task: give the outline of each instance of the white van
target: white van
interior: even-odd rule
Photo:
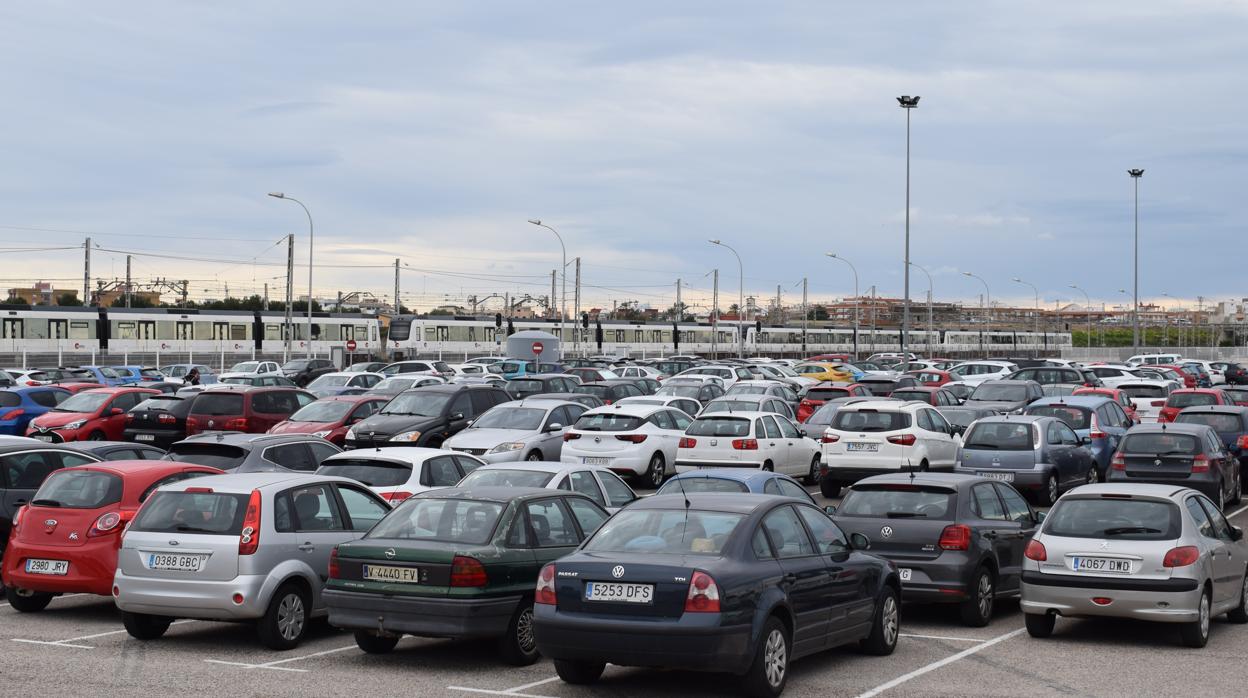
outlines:
[[[1126,363],[1131,366],[1150,365],[1165,365],[1182,363],[1183,359],[1180,354],[1170,353],[1161,353],[1157,354],[1143,354],[1133,356],[1127,359]]]

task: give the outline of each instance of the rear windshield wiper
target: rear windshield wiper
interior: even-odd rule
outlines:
[[[1128,527],[1118,527],[1106,529],[1103,534],[1107,536],[1111,536],[1135,533],[1154,533],[1159,534],[1164,532],[1161,530],[1149,527],[1141,526],[1130,526]]]
[[[34,506],[55,507],[59,507],[64,506],[59,501],[48,499],[35,499],[30,502],[30,505]]]
[[[212,533],[218,533],[218,531],[211,530],[203,528],[180,524],[174,527],[174,530],[180,532]]]
[[[889,512],[885,515],[889,518],[927,518],[926,514],[914,512]]]
[[[964,448],[979,448],[1000,449],[1000,445],[991,443],[973,442],[975,443],[964,444]]]

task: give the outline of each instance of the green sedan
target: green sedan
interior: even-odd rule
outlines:
[[[534,591],[540,568],[575,549],[610,516],[592,499],[575,492],[548,489],[492,488],[437,489],[402,502],[361,539],[336,547],[330,560],[329,579],[323,596],[332,626],[354,631],[357,645],[368,653],[388,653],[404,634],[440,638],[497,638],[503,660],[514,665],[532,664],[539,658],[531,628]]]

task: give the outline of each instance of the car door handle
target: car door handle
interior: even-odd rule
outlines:
[[[315,549],[315,546],[310,542],[306,542],[298,547],[298,549],[305,552],[309,552]]]

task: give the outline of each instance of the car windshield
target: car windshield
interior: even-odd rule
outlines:
[[[700,391],[700,387],[693,385],[666,385],[657,391],[654,395],[672,397],[679,397],[697,399]]]
[[[735,412],[752,411],[771,411],[769,410],[763,410],[758,402],[754,402],[734,400],[716,400],[707,404],[703,411],[704,414],[709,413]]]
[[[1217,404],[1216,396],[1210,393],[1180,393],[1172,393],[1167,400],[1166,405],[1169,407],[1176,407],[1180,408],[1193,406],[1212,405]]]
[[[875,410],[839,410],[833,419],[831,426],[835,430],[862,432],[884,432],[904,429],[910,427],[910,415],[899,412],[883,412]]]
[[[167,368],[162,372],[169,377],[182,377],[186,375],[189,369],[187,366],[181,365],[171,366]]]
[[[314,380],[307,386],[309,390],[321,388],[346,386],[352,377],[343,375],[323,375]]]
[[[399,394],[383,407],[380,412],[382,414],[433,417],[440,416],[453,395],[444,393],[426,392],[417,391]]]
[[[1170,540],[1180,537],[1181,521],[1178,506],[1168,502],[1105,495],[1105,498],[1063,496],[1055,505],[1045,520],[1043,531],[1045,535],[1075,538],[1138,540]]]
[[[291,422],[304,422],[327,423],[336,422],[344,418],[352,409],[356,407],[357,403],[339,400],[321,400],[309,404],[293,413],[287,420]]]
[[[897,386],[897,381],[885,380],[873,380],[867,379],[860,384],[867,389],[874,396],[888,396]]]
[[[850,395],[849,388],[822,387],[818,388],[813,388],[807,391],[804,399],[825,401],[839,397],[845,397]]]
[[[59,412],[92,413],[100,409],[113,395],[112,393],[99,393],[89,391],[79,393],[68,398],[52,409],[52,411]]]
[[[575,422],[575,429],[585,431],[597,431],[618,432],[635,430],[643,424],[644,419],[634,416],[609,412],[584,414]]]
[[[475,421],[471,427],[473,429],[501,429],[535,431],[540,427],[547,413],[546,409],[538,408],[506,407],[497,407],[487,412]]]
[[[1027,400],[1027,386],[1019,385],[1004,385],[989,383],[985,383],[977,386],[968,399],[972,401],[1004,401],[1015,402]]]
[[[744,493],[749,491],[747,486],[742,482],[725,478],[692,476],[669,479],[655,494],[659,495],[670,494],[715,492],[720,493]]]
[[[495,502],[452,499],[412,498],[403,502],[371,529],[365,538],[378,539],[432,540],[475,545],[482,544],[489,540],[503,509],[503,505]]]
[[[546,486],[554,477],[554,473],[541,471],[506,468],[491,469],[487,468],[478,468],[464,477],[459,483],[457,487],[530,487],[541,488]]]
[[[951,519],[956,510],[956,492],[946,488],[919,486],[905,484],[865,485],[859,484],[850,490],[836,513],[840,516],[879,518],[925,518],[939,520]]]
[[[385,378],[377,383],[371,388],[371,392],[395,393],[396,394],[408,389],[413,386],[417,379],[407,378]]]
[[[230,372],[240,372],[247,373],[256,372],[259,367],[259,362],[252,361],[243,362],[237,363],[230,368]]]
[[[309,362],[306,360],[292,360],[282,365],[281,369],[282,371],[297,372],[308,368]]]
[[[191,409],[192,413],[202,415],[214,416],[242,414],[244,410],[243,405],[244,399],[242,394],[226,392],[202,392],[195,396]]]
[[[54,473],[49,476],[31,499],[31,505],[66,508],[94,509],[121,502],[123,489],[123,479],[116,474],[86,470],[63,470]]]
[[[1092,410],[1068,405],[1040,405],[1033,406],[1027,410],[1027,414],[1032,415],[1055,417],[1066,423],[1072,430],[1082,430],[1089,429],[1092,416]]]
[[[173,408],[174,406],[184,402],[184,399],[174,396],[158,396],[144,400],[134,407],[130,412],[155,411],[167,411]]]
[[[180,442],[172,445],[164,459],[215,467],[222,470],[232,470],[238,467],[246,457],[248,452],[240,447],[216,443]]]
[[[1199,443],[1197,438],[1191,435],[1162,432],[1128,433],[1120,447],[1120,451],[1125,454],[1176,455],[1195,455],[1199,453]]]
[[[1131,398],[1162,398],[1166,397],[1164,388],[1160,386],[1134,385],[1120,385],[1118,389]]]
[[[770,387],[747,383],[737,383],[726,391],[726,395],[766,395]]]
[[[689,436],[706,436],[711,437],[734,436],[749,436],[751,429],[751,423],[749,419],[725,417],[696,418],[685,431]]]
[[[649,554],[706,555],[718,555],[738,525],[745,518],[743,514],[689,510],[683,508],[668,510],[624,510],[607,520],[583,546],[585,552],[616,553],[632,552]]]
[[[373,460],[366,458],[345,458],[325,461],[315,474],[350,478],[372,488],[391,487],[405,484],[410,478],[413,467],[408,463],[383,460]]]
[[[1005,451],[1026,451],[1035,448],[1033,429],[1031,422],[979,421],[972,426],[964,439],[963,448],[972,450],[983,449]]]
[[[146,502],[131,525],[130,530],[146,532],[171,533],[186,533],[236,536],[240,534],[247,503],[247,496],[242,494],[174,491],[157,491]]]
[[[1239,415],[1227,413],[1202,412],[1179,414],[1175,421],[1179,423],[1186,423],[1203,424],[1211,427],[1217,432],[1243,432],[1248,431],[1244,428]]]

